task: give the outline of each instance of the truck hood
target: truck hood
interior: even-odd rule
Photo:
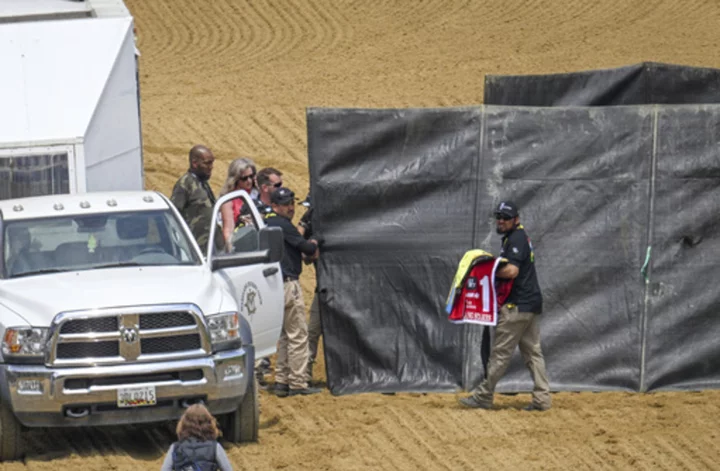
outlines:
[[[90,309],[145,305],[188,303],[196,304],[206,315],[217,311],[222,304],[223,292],[213,281],[212,273],[204,266],[150,266],[146,267],[125,267],[91,270],[23,277],[0,282],[0,304],[13,311],[33,326],[49,326],[52,320],[59,312]]]

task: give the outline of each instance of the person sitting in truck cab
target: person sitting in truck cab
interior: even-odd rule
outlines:
[[[8,255],[6,261],[7,270],[11,274],[17,274],[23,271],[30,269],[28,265],[27,255],[30,250],[31,244],[31,236],[28,228],[23,226],[13,226],[8,228],[7,234],[8,238]]]

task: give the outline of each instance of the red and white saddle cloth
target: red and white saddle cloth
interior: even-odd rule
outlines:
[[[512,280],[496,279],[495,274],[500,263],[506,261],[500,258],[478,257],[471,265],[463,279],[459,292],[454,297],[449,315],[449,320],[454,323],[471,323],[494,326],[497,324],[498,306],[504,304],[512,288]]]

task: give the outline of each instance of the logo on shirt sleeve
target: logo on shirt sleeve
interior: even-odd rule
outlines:
[[[527,241],[529,246],[530,252],[530,262],[533,263],[534,263],[534,249],[531,241],[529,237],[528,236]]]

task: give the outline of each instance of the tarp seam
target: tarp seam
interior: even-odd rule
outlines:
[[[652,138],[653,136],[649,187],[649,201],[647,231],[647,251],[651,252],[653,241],[654,212],[657,159],[658,121],[659,106],[653,105],[653,125]],[[641,315],[641,332],[640,371],[640,379],[639,392],[645,392],[647,388],[646,383],[646,361],[648,317],[652,271],[652,262],[650,259],[645,274],[645,281],[643,307]]]
[[[475,189],[471,245],[474,249],[476,245],[478,215],[478,210],[480,195],[480,180],[482,176],[484,161],[483,156],[486,116],[484,105],[480,105],[479,122],[479,139],[476,144],[476,166],[474,179]],[[476,329],[472,329],[467,326],[463,326],[464,333],[463,340],[463,356],[462,383],[462,388],[467,389],[470,383],[470,379],[472,374],[470,370],[474,362],[469,358],[468,351],[472,352],[475,350],[471,348],[476,333]]]

